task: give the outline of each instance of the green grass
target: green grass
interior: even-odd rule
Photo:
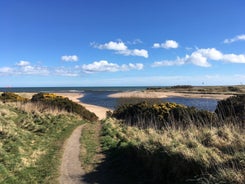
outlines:
[[[12,104],[6,104],[0,103],[0,183],[12,184],[17,183],[57,183],[58,172],[61,155],[61,150],[63,143],[69,136],[75,127],[85,122],[78,116],[62,112],[51,113],[54,111],[38,112],[36,107],[30,108],[31,103],[27,105],[29,110],[23,110],[26,109],[24,104],[22,104],[21,109]]]
[[[95,122],[93,123],[88,123],[83,127],[81,136],[80,140],[81,144],[81,150],[80,159],[83,167],[86,173],[93,171],[96,166],[98,165],[100,152],[100,138],[99,140],[101,125],[99,122]]]

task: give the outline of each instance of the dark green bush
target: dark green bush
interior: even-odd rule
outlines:
[[[42,103],[44,106],[57,108],[60,110],[65,110],[65,111],[78,114],[83,118],[90,121],[94,121],[98,120],[98,117],[93,113],[89,111],[84,107],[81,105],[70,100],[69,99],[62,96],[58,96],[54,94],[46,93],[40,93],[33,95],[33,96],[31,100],[34,103]]]
[[[224,100],[219,101],[217,105],[217,107],[215,111],[220,119],[225,120],[233,120],[238,121],[237,123],[241,122],[243,125],[244,127],[245,117],[245,94],[239,94],[241,95],[232,96]]]
[[[6,102],[27,102],[28,100],[29,99],[20,96],[14,93],[10,92],[5,92],[1,94],[0,99],[1,101]]]

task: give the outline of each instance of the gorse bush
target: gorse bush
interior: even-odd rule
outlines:
[[[87,110],[86,108],[79,104],[72,101],[67,98],[62,96],[58,96],[54,94],[46,93],[38,93],[34,95],[33,96],[31,100],[34,103],[41,103],[44,105],[44,109],[46,105],[46,107],[51,108],[49,107],[57,108],[60,110],[64,110],[68,112],[75,113],[79,115],[83,118],[90,121],[97,121],[98,119],[98,117],[93,113]]]
[[[204,110],[199,110],[193,107],[188,107],[179,104],[166,102],[167,103],[162,103],[152,104],[145,101],[135,104],[125,104],[120,106],[114,110],[112,116],[118,119],[124,120],[125,123],[129,125],[135,125],[142,128],[153,127],[160,129],[167,126],[178,126],[185,127],[190,124],[194,124],[198,126],[207,123],[213,124],[212,123],[216,117],[215,114]]]
[[[14,93],[10,92],[5,92],[1,94],[0,99],[1,101],[6,102],[27,102],[28,100],[28,99]]]

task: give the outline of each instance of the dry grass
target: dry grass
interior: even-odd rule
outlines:
[[[200,180],[198,179],[203,178],[211,183],[232,183],[243,184],[245,180],[245,131],[234,125],[225,125],[218,127],[201,127],[191,126],[187,129],[183,129],[171,127],[163,130],[147,129],[140,129],[136,127],[128,126],[119,123],[113,120],[108,120],[104,125],[107,130],[107,135],[111,135],[111,138],[117,143],[113,144],[116,145],[120,142],[125,142],[120,145],[127,144],[134,145],[135,149],[138,150],[137,157],[140,157],[141,161],[149,164],[154,160],[159,160],[157,166],[151,165],[151,164],[147,166],[158,172],[162,170],[171,172],[175,172],[176,177],[180,177],[185,178],[185,181],[191,179],[197,183],[204,180]],[[169,157],[169,161],[176,161],[171,163],[164,161],[163,157]],[[190,172],[185,177],[185,171],[193,172],[192,176]],[[160,176],[152,176],[155,177],[163,177],[165,173],[161,173]],[[169,168],[163,169],[163,167],[171,167]],[[192,179],[198,177],[194,180]]]

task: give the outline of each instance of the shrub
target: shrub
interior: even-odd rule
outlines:
[[[178,126],[185,127],[189,124],[194,124],[198,126],[206,124],[211,124],[215,118],[215,114],[208,111],[200,110],[195,109],[197,108],[192,107],[188,107],[174,103],[165,102],[165,103],[151,104],[145,101],[135,104],[125,104],[118,107],[113,113],[113,117],[124,120],[125,123],[129,125],[135,125],[142,128],[154,127],[155,128],[160,129],[166,126]]]
[[[239,94],[241,95],[232,96],[224,100],[219,101],[217,105],[217,107],[215,111],[220,119],[225,120],[235,120],[238,124],[241,123],[244,127],[245,117],[245,94]]]
[[[31,101],[35,103],[42,103],[44,106],[57,108],[60,110],[64,110],[68,112],[76,113],[78,114],[83,118],[90,121],[97,121],[98,119],[98,117],[93,113],[89,111],[84,107],[81,105],[70,100],[69,99],[62,96],[58,96],[54,94],[46,93],[39,93],[34,95],[33,96],[31,100]]]
[[[28,100],[29,99],[20,96],[14,93],[10,92],[5,92],[1,94],[0,99],[1,101],[6,102],[27,102]]]

